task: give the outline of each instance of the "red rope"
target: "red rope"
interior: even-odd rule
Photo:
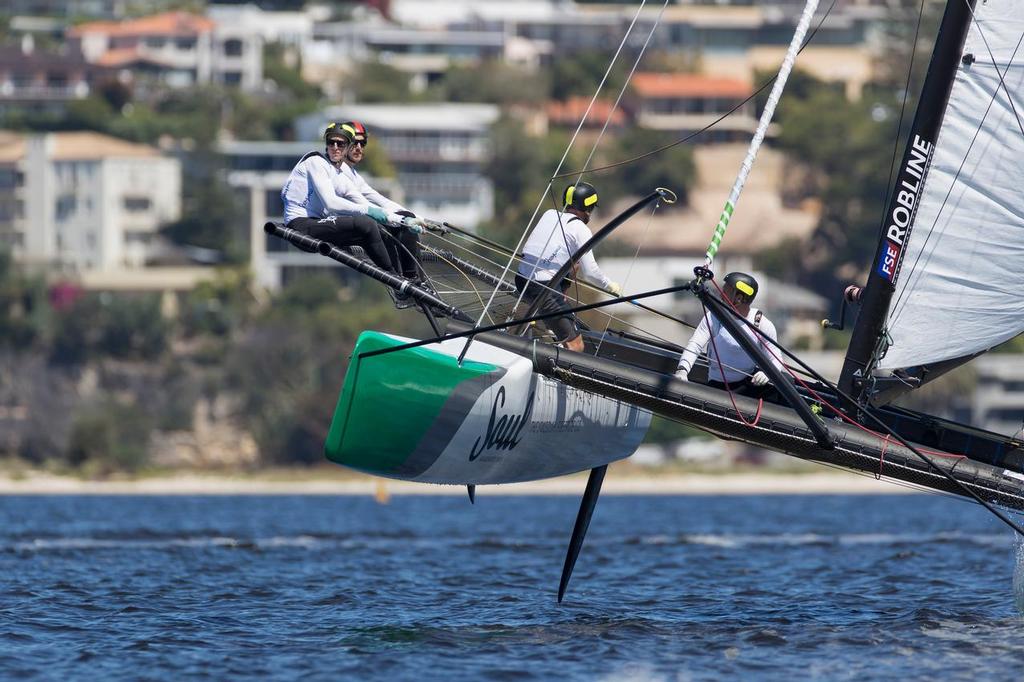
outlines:
[[[702,304],[705,321],[708,327],[710,340],[715,356],[726,392],[728,393],[731,402],[741,422],[749,427],[755,427],[759,422],[763,405],[763,399],[758,397],[758,407],[752,422],[748,422],[736,404],[734,393],[731,389],[726,379],[723,365],[714,340],[715,335],[712,331],[711,322],[709,321],[706,307]]]
[[[879,460],[879,466],[877,474],[875,476],[876,480],[880,480],[882,476],[884,461],[884,459],[890,440],[889,434],[886,434],[883,445],[880,455]]]
[[[890,436],[873,430],[852,419],[841,410],[824,399],[796,374],[789,366],[785,364],[759,335],[758,339],[762,346],[789,374],[797,382],[821,404],[827,407],[842,420],[879,439],[885,441],[885,447],[887,448]],[[967,455],[947,453],[919,447],[917,451],[938,457],[954,459],[966,459]],[[743,317],[714,280],[710,280],[720,294],[722,299],[728,304],[739,317]]]

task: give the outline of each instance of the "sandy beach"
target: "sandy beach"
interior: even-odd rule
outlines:
[[[16,476],[0,475],[0,495],[202,495],[291,494],[310,495],[466,495],[464,487],[413,483],[368,477],[341,479],[317,476],[311,471],[309,477],[295,480],[278,480],[253,476],[241,476],[189,474],[118,480],[92,480],[41,473],[28,473]],[[901,494],[914,492],[906,487],[864,476],[835,471],[818,473],[741,473],[608,476],[603,487],[604,494],[632,495],[825,494]],[[586,474],[578,474],[549,480],[493,486],[479,486],[477,495],[580,495],[585,487]]]

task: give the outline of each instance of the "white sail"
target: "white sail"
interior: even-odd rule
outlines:
[[[1024,11],[1019,0],[979,0],[934,151],[921,144],[920,153],[933,155],[923,191],[910,183],[901,189],[906,212],[897,208],[887,218],[888,247],[906,249],[887,323],[891,345],[879,368],[909,367],[977,354],[1024,332],[1024,43]],[[916,203],[918,212],[907,244],[899,244],[900,232]],[[885,256],[874,267],[886,268]]]

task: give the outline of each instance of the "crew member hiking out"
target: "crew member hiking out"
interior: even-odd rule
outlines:
[[[340,173],[334,178],[335,192],[346,201],[351,203],[351,211],[368,216],[379,223],[385,231],[385,244],[393,260],[403,276],[416,282],[421,287],[424,283],[420,276],[422,271],[419,265],[419,227],[408,227],[409,223],[402,218],[416,218],[415,214],[396,202],[389,199],[371,187],[355,168],[364,158],[365,148],[368,143],[368,132],[364,125],[357,121],[349,121],[341,124],[340,128],[348,144]]]
[[[548,284],[557,272],[593,235],[587,225],[598,202],[597,190],[585,181],[567,187],[563,196],[563,211],[550,209],[543,214],[524,245],[523,256],[516,277],[516,285],[523,293],[523,299],[531,303],[548,288]],[[562,312],[563,314],[543,321],[557,340],[570,350],[582,352],[585,347],[575,317],[570,311],[565,294],[570,284],[564,278],[559,285],[560,291],[550,292],[540,307],[540,312],[544,314]],[[614,296],[621,294],[621,286],[608,278],[600,269],[592,252],[586,252],[578,263],[579,275]]]
[[[362,214],[352,211],[351,203],[341,198],[335,190],[335,178],[340,176],[348,141],[337,124],[330,123],[325,133],[325,155],[314,151],[303,156],[290,173],[281,193],[284,206],[284,219],[287,227],[339,247],[360,246],[375,265],[394,274],[400,274],[385,245],[377,222]]]
[[[754,361],[723,325],[709,313],[705,315],[693,333],[681,357],[676,377],[684,381],[689,381],[689,373],[699,355],[704,352],[708,354],[709,370],[709,386],[722,389],[728,385],[729,390],[752,397],[765,397],[774,390],[767,375],[757,367]],[[758,283],[751,275],[740,272],[732,272],[724,277],[723,297],[736,311],[770,339],[776,340],[776,328],[763,312],[750,306],[758,292]],[[781,372],[782,366],[776,356],[779,351],[759,338],[757,334],[744,325],[744,333],[767,348],[769,356]]]

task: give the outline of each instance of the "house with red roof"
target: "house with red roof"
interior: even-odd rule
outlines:
[[[753,101],[744,101],[754,92],[751,85],[735,78],[698,74],[664,73],[636,73],[632,80],[632,104],[638,126],[685,135],[698,131],[713,123],[715,128],[699,138],[695,142],[729,142],[747,140],[756,127]]]
[[[79,49],[88,61],[117,71],[123,81],[152,82],[171,87],[187,87],[212,83],[233,86],[248,90],[260,87],[262,83],[262,41],[258,34],[230,24],[217,22],[207,17],[186,12],[174,11],[124,21],[99,21],[83,23],[68,29],[66,36],[72,47]]]

